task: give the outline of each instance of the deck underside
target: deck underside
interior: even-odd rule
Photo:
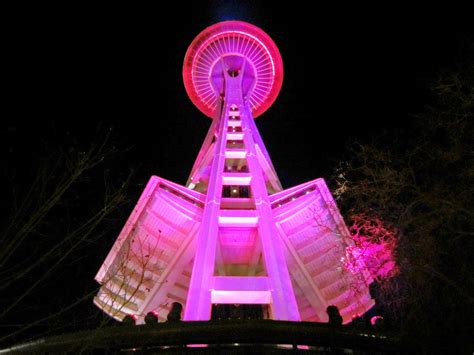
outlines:
[[[95,304],[110,316],[121,320],[128,314],[136,314],[140,320],[148,312],[154,310],[164,321],[173,301],[185,305],[192,270],[196,236],[199,231],[205,199],[205,195],[157,177],[152,177],[137,205],[96,277],[102,287],[94,300]],[[326,307],[332,304],[338,306],[346,324],[354,314],[361,314],[373,306],[363,275],[351,274],[344,269],[340,261],[345,252],[345,248],[350,242],[346,228],[323,179],[319,179],[270,195],[275,224],[283,244],[293,287],[302,321],[327,321]],[[262,277],[266,275],[257,227],[248,222],[248,225],[228,226],[219,234],[215,270],[215,276],[245,276]],[[245,215],[249,220],[257,218],[247,211]]]

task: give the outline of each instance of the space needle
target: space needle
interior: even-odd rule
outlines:
[[[131,314],[141,324],[151,311],[163,322],[175,302],[184,306],[183,319],[187,321],[215,319],[230,305],[250,309],[258,318],[277,320],[327,322],[326,308],[330,305],[338,306],[345,324],[354,316],[362,314],[374,305],[367,286],[372,280],[363,268],[355,273],[346,271],[341,262],[347,247],[351,245],[350,235],[323,178],[316,179],[291,188],[283,189],[256,125],[255,118],[272,119],[266,112],[277,98],[283,83],[283,62],[277,46],[265,32],[256,26],[240,21],[226,21],[212,25],[201,32],[190,45],[184,58],[183,77],[186,92],[196,107],[211,119],[210,126],[185,186],[155,176],[151,178],[96,276],[101,287],[93,302],[107,314],[120,321]]]

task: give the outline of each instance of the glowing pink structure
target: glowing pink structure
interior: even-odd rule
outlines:
[[[157,177],[152,177],[95,279],[103,285],[93,302],[112,317],[121,320],[128,314],[134,314],[140,323],[148,312],[153,311],[164,321],[173,301],[185,305],[184,320],[210,320],[212,304],[267,304],[270,319],[298,321],[327,321],[326,306],[333,304],[338,306],[346,323],[374,305],[367,288],[369,278],[363,269],[358,273],[346,272],[341,262],[349,242],[348,231],[322,178],[289,189],[283,190],[254,121],[272,105],[280,90],[283,78],[283,66],[279,50],[269,36],[257,27],[240,21],[226,21],[211,26],[198,35],[189,48],[184,59],[183,74],[186,91],[195,105],[213,120],[185,187]]]

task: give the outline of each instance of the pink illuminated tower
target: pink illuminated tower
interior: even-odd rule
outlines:
[[[102,285],[94,303],[112,317],[121,320],[128,314],[134,314],[140,324],[147,312],[154,312],[164,321],[173,301],[184,304],[184,320],[210,320],[212,305],[231,304],[257,304],[268,309],[268,318],[276,320],[327,322],[327,305],[337,305],[345,322],[374,306],[366,285],[372,280],[366,272],[353,273],[346,271],[340,261],[350,243],[349,234],[324,180],[318,179],[283,190],[254,120],[268,109],[276,99],[283,82],[283,64],[278,48],[268,35],[253,25],[238,21],[226,21],[210,26],[198,35],[189,47],[184,60],[183,77],[187,93],[198,109],[213,120],[185,187],[155,176],[151,178],[131,215],[96,276],[96,280]]]

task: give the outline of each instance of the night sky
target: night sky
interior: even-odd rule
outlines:
[[[329,176],[351,139],[367,139],[386,129],[406,127],[412,120],[408,114],[422,109],[426,101],[424,88],[428,80],[441,70],[453,66],[459,56],[461,38],[469,23],[462,20],[463,9],[451,12],[444,8],[435,13],[410,9],[385,9],[373,14],[360,8],[341,13],[337,8],[312,11],[302,5],[286,6],[263,2],[211,1],[173,7],[169,10],[134,9],[120,8],[100,9],[75,8],[42,10],[38,16],[33,8],[26,11],[10,30],[14,38],[12,57],[14,66],[12,86],[8,94],[14,104],[3,124],[13,145],[32,134],[47,141],[50,135],[61,136],[66,132],[79,139],[89,138],[99,122],[113,126],[118,145],[124,147],[133,146],[132,152],[121,162],[139,169],[137,180],[144,182],[152,173],[180,183],[185,182],[210,123],[193,105],[186,95],[181,76],[182,63],[186,49],[196,35],[206,27],[221,20],[238,19],[249,21],[265,30],[273,39],[281,51],[285,68],[285,77],[281,92],[275,104],[259,119],[257,123],[283,185],[287,187],[321,176]]]
[[[429,101],[425,85],[441,71],[454,68],[463,51],[463,38],[469,34],[469,13],[466,9],[356,8],[341,9],[342,5],[311,10],[302,2],[280,5],[276,2],[250,1],[197,1],[191,4],[176,2],[169,8],[142,8],[112,7],[24,8],[13,11],[6,35],[7,79],[6,105],[0,131],[1,162],[26,186],[43,151],[70,146],[72,141],[79,150],[94,138],[97,127],[113,127],[112,141],[119,149],[128,150],[107,166],[119,179],[131,169],[135,169],[128,197],[135,202],[152,174],[181,184],[185,183],[211,121],[196,109],[186,95],[181,74],[184,55],[193,38],[206,27],[220,21],[234,19],[248,21],[260,27],[271,36],[279,48],[284,62],[285,77],[279,97],[270,109],[256,121],[283,186],[287,188],[320,177],[329,178],[338,162],[345,159],[348,145],[354,140],[368,141],[386,130],[408,129],[413,119],[409,114],[419,112]],[[101,260],[91,261],[84,284],[90,287]],[[105,241],[104,250],[109,250],[115,239],[115,234]],[[4,200],[2,206],[8,208],[9,202]],[[125,219],[116,227],[119,231]]]

